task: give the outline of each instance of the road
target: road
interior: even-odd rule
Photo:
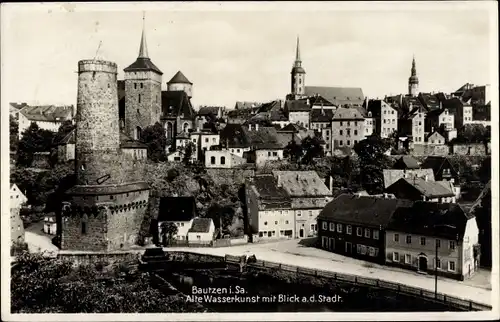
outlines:
[[[245,254],[254,254],[260,260],[304,267],[305,268],[326,270],[343,274],[348,274],[379,279],[434,291],[435,287],[434,276],[417,274],[409,271],[393,269],[380,265],[364,262],[310,247],[299,245],[296,239],[282,242],[261,244],[250,244],[238,246],[215,248],[204,247],[200,248],[186,247],[163,248],[167,251],[183,251],[222,256],[227,255],[239,256]],[[451,279],[439,278],[438,283],[438,292],[488,305],[492,305],[492,293],[491,289],[471,285]],[[287,249],[295,249],[295,252]]]

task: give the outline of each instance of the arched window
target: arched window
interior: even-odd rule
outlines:
[[[189,127],[188,123],[184,123],[183,127],[183,131],[186,132],[188,131],[188,127]]]
[[[215,156],[212,156],[211,159],[211,164],[214,165],[216,161],[216,160]]]
[[[140,127],[136,127],[135,139],[138,140],[140,140],[142,135],[142,129]]]
[[[225,158],[223,155],[221,158],[221,164],[224,165],[225,163]]]
[[[81,225],[81,232],[82,234],[86,234],[87,232],[88,217],[87,214],[85,214],[82,216]]]
[[[172,123],[168,122],[166,124],[166,135],[168,139],[172,138],[173,136],[173,128]]]

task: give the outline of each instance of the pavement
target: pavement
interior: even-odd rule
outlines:
[[[48,252],[50,253],[59,251],[59,248],[53,244],[51,240],[53,236],[47,235],[41,235],[32,231],[25,231],[25,241],[28,245],[28,248],[31,253],[44,252]]]
[[[287,240],[274,243],[258,244],[250,244],[228,247],[212,248],[206,247],[202,248],[186,247],[163,248],[167,251],[183,251],[222,256],[227,255],[239,256],[250,253],[255,255],[258,260],[262,260],[313,269],[320,269],[339,273],[379,279],[425,289],[433,292],[435,288],[435,281],[434,276],[418,274],[410,271],[395,269],[350,258],[319,249],[302,245],[296,240]],[[438,292],[487,305],[492,305],[492,291],[486,287],[477,286],[446,278],[438,278]]]

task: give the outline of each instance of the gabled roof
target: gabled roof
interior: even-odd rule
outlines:
[[[445,140],[445,139],[443,135],[439,133],[439,131],[438,130],[434,130],[434,132],[429,133],[426,139],[427,142],[431,137],[437,137],[439,139],[443,138],[443,145]]]
[[[190,82],[181,71],[178,71],[167,83],[168,84],[181,83],[188,84],[192,84],[190,85],[194,84]]]
[[[307,112],[311,110],[311,107],[308,105],[306,100],[287,100],[285,103],[285,110],[289,112]]]
[[[364,226],[372,226],[384,228],[389,224],[392,217],[396,210],[401,207],[407,207],[411,206],[412,202],[404,199],[389,199],[367,196],[361,196],[342,194],[326,205],[319,215],[318,219]]]
[[[334,111],[331,109],[312,109],[310,115],[310,121],[313,122],[331,122],[333,119],[334,115]]]
[[[322,96],[318,94],[318,95],[313,96],[309,97],[310,104],[313,106],[335,106],[334,104],[327,99]]]
[[[397,160],[393,166],[394,169],[419,169],[420,167],[419,163],[416,159],[409,155],[404,155]]]
[[[272,127],[259,127],[258,130],[246,130],[248,137],[250,138],[251,144],[255,149],[280,149],[284,148],[284,147],[279,140],[277,136],[277,132],[276,128]]]
[[[400,179],[405,177],[405,174],[408,178],[412,178],[416,176],[422,178],[427,177],[429,181],[435,181],[434,173],[432,169],[428,168],[424,168],[420,169],[410,169],[406,170],[394,169],[383,169],[384,187],[385,189]]]
[[[417,201],[411,207],[401,208],[395,212],[387,228],[389,230],[431,237],[438,237],[450,240],[462,240],[465,232],[467,221],[473,217],[462,209],[459,204],[441,203]]]
[[[167,221],[189,221],[195,217],[196,213],[196,205],[194,197],[190,196],[191,197],[161,197],[159,207],[158,222]]]
[[[320,197],[331,196],[331,193],[323,181],[315,171],[273,171],[273,175],[291,197]]]
[[[402,186],[406,185],[414,188],[420,192],[420,194],[428,198],[452,197],[455,195],[453,191],[441,184],[434,181],[427,180],[417,177],[413,177],[412,179],[406,178],[402,178],[387,188],[388,193],[392,191],[395,186],[399,191]]]
[[[282,186],[278,186],[278,183],[274,176],[270,174],[264,174],[260,175],[257,175],[254,177],[253,184],[255,188],[258,198],[273,200],[273,199],[278,200],[290,201],[290,198],[286,191]]]
[[[251,141],[244,126],[240,124],[235,124],[229,123],[221,130],[220,135],[220,140],[221,144],[227,144],[227,148],[243,148],[250,147]]]
[[[277,100],[275,100],[270,102],[262,104],[259,108],[257,112],[258,113],[276,111],[280,111],[281,109],[281,101]]]
[[[193,221],[192,225],[188,232],[193,233],[207,233],[210,231],[210,227],[213,221],[212,218],[195,218]]]
[[[399,113],[398,109],[397,109],[390,105],[386,102],[382,100],[377,99],[375,100],[369,100],[368,103],[368,107],[366,108],[367,112],[371,113],[372,117],[377,118],[375,117],[380,117],[382,113],[382,107],[384,106],[388,107],[393,108]]]
[[[449,159],[443,156],[430,156],[425,159],[421,165],[421,168],[431,168],[435,174],[439,173],[443,166],[443,165],[447,164],[449,167],[450,171],[452,171],[456,172],[452,164],[449,160]]]
[[[20,110],[20,113],[24,115],[28,120],[33,121],[58,122],[62,122],[66,120],[71,120],[73,116],[73,106],[63,106],[47,105],[42,106],[26,106]]]
[[[24,103],[9,103],[11,109],[18,110],[20,110],[25,107],[29,105],[28,104],[23,102]]]
[[[187,119],[194,118],[196,114],[192,106],[189,98],[185,91],[162,91],[162,116],[163,118],[174,117],[180,117],[185,116],[183,118]]]
[[[149,59],[151,58],[138,57],[135,62],[130,65],[124,69],[125,72],[144,71],[153,71],[160,75],[162,75],[163,74],[159,68]]]
[[[205,116],[212,115],[217,116],[221,108],[222,107],[214,106],[201,106],[199,110],[197,114],[197,115],[201,116]]]
[[[440,102],[434,94],[428,93],[419,93],[418,98],[419,100],[425,108],[429,111],[431,111],[436,109],[440,109]]]
[[[358,109],[351,107],[353,108],[349,108],[339,107],[335,112],[333,116],[333,120],[364,120],[364,118],[361,114]]]
[[[311,86],[305,86],[305,94],[310,97],[310,96],[314,96],[317,94],[323,97],[330,102],[336,106],[342,106],[347,104],[358,105],[362,105],[364,100],[364,95],[361,88],[341,87],[333,87]]]
[[[281,110],[277,110],[279,111],[271,111],[270,114],[270,121],[277,121],[275,122],[282,121],[288,121],[288,118],[285,116],[283,111]]]

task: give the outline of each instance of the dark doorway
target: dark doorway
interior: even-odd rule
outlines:
[[[423,271],[423,272],[427,271],[427,258],[423,256],[420,256],[419,259],[419,271]]]

